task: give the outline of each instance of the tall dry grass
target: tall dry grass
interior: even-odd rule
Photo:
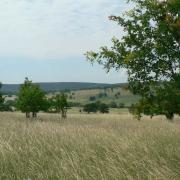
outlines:
[[[63,121],[56,115],[40,114],[38,119],[33,121],[25,119],[23,114],[17,113],[0,113],[0,179],[5,179],[9,180],[14,179],[53,179],[96,179],[115,179],[163,179],[180,179],[180,118],[176,117],[175,121],[171,123],[167,121],[162,117],[157,117],[151,120],[146,117],[140,122],[136,121],[129,115],[124,114],[122,115],[115,114],[103,115],[90,115],[80,114],[69,115],[68,119]]]

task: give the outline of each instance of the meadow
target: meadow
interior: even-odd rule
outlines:
[[[44,113],[38,114],[38,118],[34,120],[30,119],[25,119],[24,114],[18,113],[0,113],[0,179],[5,179],[9,180],[14,179],[34,179],[53,179],[75,179],[82,180],[115,179],[113,180],[122,179],[163,179],[180,179],[180,118],[176,117],[173,122],[168,122],[163,116],[159,116],[152,119],[144,116],[140,122],[134,119],[128,112],[116,113],[111,113],[107,115],[97,114],[79,114],[72,111],[68,115],[67,120],[62,120],[58,114],[46,114]]]
[[[79,103],[83,105],[89,103],[90,103],[90,99],[91,97],[95,97],[95,100],[93,101],[100,101],[107,104],[110,104],[112,101],[118,104],[121,103],[122,103],[127,107],[131,106],[133,104],[131,103],[135,103],[139,100],[139,96],[137,95],[132,94],[131,92],[123,87],[114,87],[110,88],[104,88],[106,89],[100,88],[88,89],[66,92],[68,99],[69,102],[75,102]],[[51,94],[51,93],[46,96],[51,97],[54,96],[52,95],[59,93],[57,92],[53,94]],[[104,94],[105,96],[102,95]],[[102,97],[99,96],[101,95]]]
[[[94,102],[99,101],[103,102],[101,103],[109,104],[112,102],[114,102],[118,104],[124,104],[125,107],[129,107],[134,103],[136,103],[139,99],[140,97],[137,95],[132,94],[129,90],[126,89],[125,90],[123,86],[122,87],[118,87],[106,88],[105,89],[101,88],[97,88],[80,90],[75,90],[67,91],[66,93],[68,101],[68,102],[77,103],[83,106],[83,105]],[[17,95],[4,95],[6,101],[15,101],[16,98],[17,100]],[[51,93],[47,93],[46,96],[47,98],[51,98],[56,95],[60,93],[58,90],[57,92]],[[91,96],[92,97],[96,97],[94,101],[90,101]],[[103,96],[104,93],[107,96]],[[102,97],[98,97],[101,95],[102,95]]]

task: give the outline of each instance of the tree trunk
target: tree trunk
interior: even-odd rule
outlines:
[[[64,110],[62,110],[62,118],[65,119],[66,119],[67,115],[66,117],[66,111]]]
[[[33,112],[32,115],[33,118],[36,118],[37,117],[37,113],[35,112]]]
[[[26,118],[30,118],[30,113],[28,112],[26,112]]]

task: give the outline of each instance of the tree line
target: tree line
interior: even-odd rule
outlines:
[[[16,109],[24,113],[25,113],[27,119],[28,118],[32,117],[35,118],[37,117],[37,113],[41,111],[48,112],[50,109],[54,111],[54,112],[61,113],[62,118],[66,118],[67,109],[68,107],[67,98],[65,94],[66,93],[57,94],[57,95],[53,97],[48,99],[46,96],[45,92],[39,87],[39,85],[34,84],[27,78],[25,78],[25,80],[23,84],[20,87],[19,91],[17,95],[17,99],[13,105]],[[9,107],[7,110],[6,105],[5,99],[3,96],[1,92],[0,94],[0,111],[10,111],[13,110]],[[1,83],[0,86],[1,88]]]
[[[64,120],[67,116],[67,111],[70,107],[70,105],[67,100],[67,95],[63,92],[52,97],[47,97],[45,93],[40,87],[39,85],[35,84],[34,84],[27,78],[26,77],[24,82],[20,87],[19,92],[18,92],[16,101],[14,102],[9,103],[5,102],[5,98],[3,96],[1,92],[0,95],[0,111],[12,111],[12,109],[11,105],[21,112],[25,113],[26,118],[31,118],[29,117],[35,118],[37,117],[37,113],[41,111],[46,112],[53,113],[57,113],[61,114],[61,116]],[[109,107],[107,104],[101,103],[99,100],[98,102],[86,104],[81,111],[83,111],[89,113],[95,113],[99,111],[101,113],[109,113]],[[1,88],[1,83],[0,86]]]

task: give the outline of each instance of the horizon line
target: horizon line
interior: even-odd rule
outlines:
[[[58,81],[52,82],[54,81],[47,82],[43,81],[45,82],[42,81],[40,82],[33,82],[31,83],[36,84],[51,83],[83,83],[98,84],[108,84],[109,85],[120,84],[129,83],[127,82],[123,82],[111,83],[97,82],[86,82],[82,81],[84,82],[78,81]],[[19,85],[24,83],[2,83],[1,81],[2,86],[5,85]]]

